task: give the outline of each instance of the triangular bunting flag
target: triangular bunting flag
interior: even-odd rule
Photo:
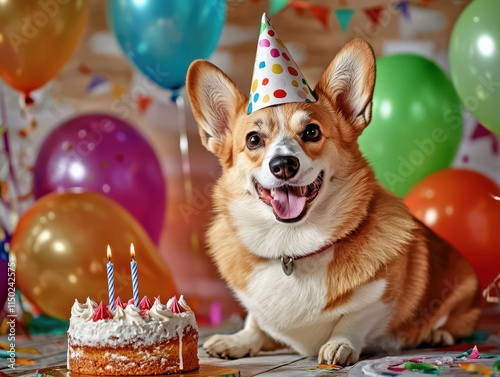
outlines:
[[[107,82],[107,79],[99,75],[95,74],[93,74],[87,86],[87,91],[89,92],[101,85]]]
[[[481,124],[477,123],[475,128],[471,136],[471,140],[476,140],[485,138],[490,140],[491,144],[491,151],[493,155],[498,156],[500,151],[499,138]]]
[[[354,9],[343,8],[341,9],[337,9],[334,11],[339,22],[341,29],[343,32],[347,31],[349,25],[352,18],[354,14]]]
[[[92,69],[85,64],[83,63],[81,63],[77,68],[78,72],[85,75],[90,75],[92,73]]]
[[[152,103],[153,102],[153,98],[151,96],[147,96],[139,95],[136,99],[139,109],[139,113],[142,114],[146,113],[148,109]]]
[[[484,137],[493,135],[492,133],[481,124],[479,123],[477,123],[475,127],[471,136],[471,140],[474,140],[479,139]]]
[[[270,0],[269,3],[269,13],[271,17],[286,7],[290,4],[291,0]]]
[[[118,99],[122,97],[127,91],[126,87],[122,85],[115,83],[113,83],[111,87],[111,94],[113,98],[114,99]]]
[[[307,2],[298,0],[295,0],[290,2],[290,6],[295,9],[295,10],[298,15],[302,15],[305,11],[306,10],[310,8],[310,6]]]
[[[409,0],[402,0],[395,3],[394,4],[394,8],[400,12],[403,16],[404,17],[409,20],[410,19],[409,8]]]
[[[384,8],[379,6],[380,7],[376,7],[368,8],[364,9],[364,12],[366,15],[372,22],[375,26],[379,26],[379,21],[381,12],[385,9]]]
[[[331,11],[329,7],[317,5],[319,6],[312,6],[311,5],[310,10],[314,17],[320,21],[323,26],[324,30],[329,30],[329,26],[330,14]]]

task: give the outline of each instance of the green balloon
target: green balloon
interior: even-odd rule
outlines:
[[[377,73],[373,99],[372,121],[359,138],[359,143],[361,150],[374,169],[377,177],[389,190],[402,197],[417,183],[430,174],[450,166],[457,152],[462,136],[463,122],[459,99],[451,82],[440,68],[433,62],[421,56],[409,54],[398,54],[383,57],[377,60]]]
[[[453,28],[449,48],[449,58],[452,80],[464,105],[477,120],[496,134],[500,136],[500,0],[475,0],[468,5],[459,17]]]

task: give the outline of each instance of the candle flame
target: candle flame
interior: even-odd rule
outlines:
[[[131,243],[130,248],[130,253],[133,260],[135,257],[135,249],[133,243]]]
[[[108,245],[107,248],[107,255],[108,261],[112,261],[111,260],[112,255],[110,245]]]

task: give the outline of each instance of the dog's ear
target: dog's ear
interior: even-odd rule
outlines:
[[[212,64],[203,60],[197,60],[190,65],[187,75],[186,86],[188,95],[195,118],[198,124],[200,134],[203,145],[214,154],[218,154],[222,140],[233,122],[238,112],[242,111],[243,104],[248,100],[231,80],[222,71]]]
[[[316,94],[320,96],[323,95],[327,97],[337,111],[355,128],[355,132],[359,135],[371,120],[372,98],[375,80],[375,57],[373,51],[368,43],[358,37],[345,45],[337,55],[321,78],[315,90]]]

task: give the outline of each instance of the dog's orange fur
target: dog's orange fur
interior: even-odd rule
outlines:
[[[455,338],[471,333],[479,314],[479,286],[472,268],[454,249],[412,216],[401,200],[381,186],[376,180],[372,170],[358,148],[357,139],[371,119],[371,100],[375,79],[374,55],[366,43],[357,39],[346,46],[343,55],[335,59],[320,80],[315,90],[318,101],[313,103],[292,103],[279,105],[286,126],[284,138],[295,140],[305,154],[314,161],[328,156],[330,163],[335,165],[335,174],[326,178],[332,194],[342,196],[335,203],[335,212],[330,219],[332,230],[328,240],[334,245],[334,257],[329,261],[323,312],[327,312],[344,306],[353,300],[357,289],[371,282],[383,279],[387,282],[381,301],[394,306],[387,330],[403,347],[414,346],[426,341],[431,343],[445,340],[440,332],[446,332]],[[269,141],[278,136],[280,120],[271,106],[246,115],[247,98],[234,85],[228,77],[208,62],[197,61],[190,67],[187,80],[187,88],[194,114],[200,126],[200,136],[205,146],[219,157],[223,172],[213,191],[215,218],[208,232],[209,251],[221,275],[234,290],[248,294],[256,269],[265,265],[270,260],[253,252],[242,240],[229,203],[252,195],[244,184],[248,174],[262,166],[266,149],[251,151],[245,147],[245,135],[257,127]],[[335,71],[342,60],[349,58],[362,68],[358,72],[365,84],[362,89],[363,98],[367,98],[362,113],[355,109],[350,88],[353,84]],[[304,143],[299,136],[304,122],[321,124],[322,139],[316,143]],[[252,318],[247,326],[259,329],[267,346],[253,348],[249,345],[249,352],[253,353],[279,345],[282,339],[274,339],[261,329],[266,324],[258,323]],[[230,349],[234,339],[224,343],[226,348],[222,352],[214,345],[209,346],[209,352],[237,357],[242,355]],[[308,115],[305,121],[293,116],[299,111]],[[314,219],[316,209],[312,203],[308,216]],[[339,362],[355,361],[354,355]],[[337,350],[337,354],[328,356],[334,361],[341,351]],[[443,318],[445,322],[437,327],[438,321]]]

